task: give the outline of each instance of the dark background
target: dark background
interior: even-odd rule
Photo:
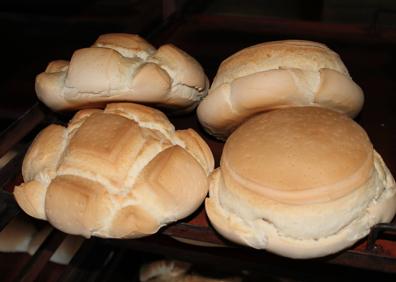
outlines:
[[[385,91],[394,96],[395,90],[394,77],[395,51],[396,1],[341,1],[298,1],[294,0],[258,1],[213,0],[209,1],[167,0],[162,1],[156,0],[92,0],[88,1],[66,0],[57,1],[41,0],[30,1],[8,0],[0,3],[1,62],[0,91],[2,97],[0,105],[0,128],[4,129],[10,122],[18,117],[35,102],[34,81],[36,75],[44,70],[48,62],[55,59],[69,59],[74,50],[88,46],[102,33],[115,32],[139,33],[145,36],[151,34],[173,16],[182,14],[187,19],[192,15],[199,14],[227,16],[240,16],[250,19],[269,19],[274,22],[265,29],[264,23],[251,24],[245,27],[240,23],[220,21],[211,26],[188,25],[165,38],[155,41],[155,35],[153,43],[173,42],[199,60],[211,79],[220,61],[236,50],[258,42],[275,39],[298,38],[323,41],[339,52],[355,80],[361,84],[365,91],[373,95],[378,91]],[[323,30],[315,29],[318,23],[337,23],[342,25],[337,30],[332,26]],[[264,28],[258,35],[256,28]],[[298,25],[305,24],[303,32]],[[283,25],[291,21],[296,24]],[[280,27],[275,24],[280,22]]]
[[[91,45],[100,34],[114,32],[138,33],[157,46],[164,43],[173,43],[197,59],[203,66],[208,76],[212,80],[221,61],[233,53],[245,47],[266,41],[285,39],[304,39],[322,42],[340,54],[352,77],[362,88],[365,94],[365,105],[357,120],[367,131],[374,145],[384,158],[392,173],[396,173],[396,69],[396,1],[325,0],[321,1],[302,0],[252,1],[220,0],[126,0],[76,1],[53,1],[45,0],[31,1],[7,0],[0,3],[1,64],[0,75],[0,130],[4,130],[37,102],[34,90],[35,76],[44,70],[48,62],[57,59],[70,59],[74,50]],[[346,277],[346,268],[340,268],[323,281],[345,281],[357,275],[373,279],[378,273],[370,275],[361,269],[356,269]],[[14,261],[6,261],[12,268],[21,258],[16,256]],[[133,264],[133,256],[128,253],[126,262]],[[320,277],[322,269],[311,269]],[[385,281],[383,275],[375,281]],[[344,275],[344,280],[335,278]],[[167,245],[161,245],[165,250]]]
[[[57,59],[69,60],[74,50],[91,45],[100,34],[114,32],[138,33],[149,40],[156,47],[164,43],[173,43],[193,56],[202,64],[209,78],[212,79],[221,61],[233,53],[245,47],[266,41],[284,39],[304,39],[322,42],[340,54],[352,77],[363,89],[366,101],[362,112],[357,119],[367,131],[373,142],[388,163],[392,171],[396,170],[396,161],[390,160],[390,156],[396,156],[396,125],[394,121],[396,86],[396,1],[352,0],[324,0],[320,1],[308,0],[247,1],[225,0],[93,0],[80,2],[76,0],[61,1],[38,0],[34,1],[8,0],[0,3],[1,64],[0,77],[0,92],[2,96],[0,104],[0,131],[5,129],[37,101],[34,89],[35,76],[44,70],[48,62]]]

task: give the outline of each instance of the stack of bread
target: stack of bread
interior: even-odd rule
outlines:
[[[209,190],[205,205],[208,216],[215,229],[232,241],[293,258],[310,258],[328,255],[350,246],[367,234],[372,226],[380,222],[389,222],[396,213],[396,187],[394,179],[363,129],[353,119],[362,109],[364,98],[361,88],[353,81],[338,54],[321,43],[298,40],[269,42],[243,49],[222,62],[207,95],[208,81],[199,63],[178,48],[167,44],[157,50],[137,35],[108,34],[100,37],[92,47],[76,51],[70,61],[54,61],[35,79],[38,98],[54,110],[72,110],[86,108],[77,112],[67,126],[50,125],[37,136],[26,155],[22,170],[25,183],[15,188],[15,196],[20,206],[31,216],[47,220],[57,228],[71,234],[118,238],[135,238],[155,233],[162,226],[191,214],[204,200]],[[167,108],[174,112],[189,112],[198,104],[197,115],[204,129],[219,139],[226,140],[219,167],[213,172],[213,155],[204,140],[192,129],[176,130],[162,112],[145,106],[126,102],[138,102]],[[105,109],[92,109],[106,104]]]
[[[235,242],[294,258],[313,258],[331,254],[350,246],[369,233],[371,227],[377,223],[391,221],[396,211],[396,186],[393,178],[380,156],[374,149],[364,129],[351,119],[359,113],[363,104],[363,93],[359,86],[352,80],[339,56],[325,45],[308,41],[288,40],[261,44],[244,49],[223,61],[211,86],[208,95],[198,107],[198,116],[203,126],[208,132],[221,139],[226,139],[219,167],[210,176],[210,195],[206,202],[206,210],[213,227],[227,238]]]
[[[101,35],[92,47],[76,51],[70,61],[55,61],[50,63],[45,72],[38,75],[36,81],[37,97],[54,110],[73,110],[85,108],[77,112],[67,126],[52,124],[40,132],[31,145],[24,159],[22,167],[23,183],[14,189],[15,198],[23,210],[31,216],[48,221],[57,228],[69,234],[117,238],[132,238],[145,236],[155,233],[163,226],[189,215],[203,203],[208,191],[208,177],[214,166],[213,155],[204,140],[192,129],[176,130],[164,114],[156,109],[129,102],[142,102],[169,107],[173,111],[187,111],[192,109],[207,92],[207,79],[200,65],[190,56],[172,45],[165,45],[157,50],[137,35],[121,34]],[[108,103],[104,109],[91,108]]]

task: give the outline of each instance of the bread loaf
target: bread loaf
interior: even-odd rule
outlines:
[[[206,275],[202,275],[197,273],[193,273],[189,270],[191,269],[191,264],[184,262],[172,260],[159,260],[143,265],[140,270],[140,278],[139,276],[141,282],[239,282],[243,280],[238,277],[216,278],[211,278]]]
[[[175,131],[173,126],[162,112],[142,105],[127,103],[107,104],[105,110],[87,109],[77,112],[67,127],[53,124],[44,129],[34,140],[23,161],[22,171],[24,182],[13,190],[18,203],[25,212],[34,217],[47,220],[55,227],[67,233],[89,237],[93,235],[101,237],[122,238],[140,237],[155,233],[160,227],[189,215],[203,202],[208,190],[207,175],[213,170],[214,162],[210,149],[197,133],[191,129]]]
[[[210,177],[210,196],[206,201],[206,211],[213,226],[223,235],[230,240],[259,249],[265,249],[280,255],[295,258],[312,258],[332,254],[350,246],[369,233],[371,226],[381,222],[390,222],[396,213],[396,187],[394,179],[378,153],[374,149],[365,131],[356,122],[344,115],[321,107],[298,107],[277,110],[260,114],[248,120],[233,132],[225,144],[220,166]]]
[[[264,43],[249,47],[238,52],[223,61],[220,66],[209,91],[209,95],[200,103],[197,112],[200,122],[207,131],[221,139],[225,139],[236,127],[249,117],[260,112],[293,106],[319,106],[326,107],[353,117],[358,114],[362,107],[364,99],[362,90],[351,78],[345,66],[339,56],[325,45],[315,42],[299,40],[284,40]]]
[[[137,35],[129,34],[105,34],[100,36],[92,46],[75,51],[70,61],[59,60],[50,62],[45,71],[37,76],[35,87],[38,98],[53,110],[70,110],[104,105],[111,102],[138,102],[161,106],[174,111],[191,111],[207,93],[208,81],[202,68],[198,62],[186,53],[171,44],[163,45],[157,51],[153,46]]]

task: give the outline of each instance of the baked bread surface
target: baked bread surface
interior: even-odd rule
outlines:
[[[161,260],[157,261],[154,261],[150,263],[144,264],[140,269],[139,277],[141,282],[240,282],[243,280],[239,277],[214,278],[204,275],[190,271],[192,265],[186,262],[179,261],[173,260]]]
[[[119,238],[124,237],[133,238],[155,233],[160,227],[184,217],[193,212],[202,202],[207,193],[208,187],[207,175],[213,170],[214,162],[210,149],[200,136],[191,129],[176,131],[163,113],[145,106],[129,103],[109,103],[104,110],[88,109],[77,112],[66,128],[60,125],[51,125],[46,128],[35,138],[24,159],[22,170],[24,183],[14,188],[14,194],[18,203],[26,213],[34,217],[47,220],[57,228],[67,233],[80,235]]]
[[[297,40],[283,40],[263,43],[246,48],[229,57],[222,62],[210,87],[208,96],[200,104],[197,111],[200,122],[207,131],[220,139],[224,139],[240,124],[254,114],[280,108],[300,106],[319,106],[329,108],[353,117],[359,113],[363,105],[364,97],[361,88],[353,81],[339,55],[323,44],[311,41]]]
[[[255,116],[244,123],[230,136],[225,145],[220,166],[210,177],[210,196],[206,201],[206,211],[214,228],[230,240],[259,249],[265,249],[278,254],[294,258],[312,258],[332,254],[352,245],[359,239],[367,235],[371,227],[380,222],[390,222],[396,213],[396,185],[393,177],[380,156],[373,148],[364,130],[351,119],[343,115],[327,109],[316,107],[298,107],[273,111]]]
[[[70,110],[100,106],[113,102],[137,102],[160,106],[174,112],[190,112],[207,93],[208,87],[208,80],[200,64],[192,57],[172,44],[163,45],[158,50],[138,35],[130,34],[115,33],[101,35],[91,47],[80,49],[75,51],[70,61],[56,60],[49,63],[45,71],[36,77],[35,89],[39,99],[54,111]]]

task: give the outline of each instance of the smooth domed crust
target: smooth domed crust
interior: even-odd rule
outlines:
[[[288,68],[297,68],[306,70],[317,71],[323,68],[332,69],[349,76],[347,69],[341,60],[338,54],[333,51],[323,44],[316,42],[300,40],[284,40],[278,41],[267,42],[248,47],[234,54],[222,62],[210,88],[215,88],[221,84],[228,83],[236,78],[249,75],[258,71],[264,71],[279,68],[287,69]]]
[[[210,197],[206,199],[205,208],[211,223],[218,232],[230,240],[258,249],[265,249],[280,255],[295,258],[312,258],[324,256],[335,253],[354,244],[354,243],[368,234],[371,227],[378,223],[391,221],[396,212],[396,185],[394,179],[379,155],[375,153],[374,162],[375,168],[368,181],[344,197],[331,201],[302,205],[292,205],[267,198],[251,190],[246,189],[226,180],[226,172],[221,168],[214,171],[210,178]]]
[[[207,175],[213,170],[213,157],[205,142],[195,133],[184,133],[178,134],[164,114],[154,109],[136,104],[117,103],[108,105],[105,110],[87,109],[77,112],[66,128],[58,125],[51,125],[42,131],[33,142],[25,157],[23,165],[23,176],[25,182],[15,188],[14,195],[21,208],[31,216],[49,221],[57,228],[67,233],[82,235],[86,237],[95,236],[116,238],[125,237],[140,237],[155,233],[160,227],[190,214],[201,204],[208,191]]]
[[[220,167],[211,174],[209,191],[210,195],[206,200],[205,205],[209,220],[216,230],[230,240],[259,249],[266,249],[277,254],[294,258],[313,258],[331,254],[353,245],[358,240],[368,234],[372,226],[381,222],[390,222],[396,213],[396,187],[395,180],[378,153],[374,151],[365,131],[348,117],[327,109],[315,107],[297,107],[277,110],[255,116],[239,127],[229,138],[225,144]]]
[[[332,109],[338,112],[344,113],[351,117],[356,116],[360,111],[364,102],[364,97],[361,88],[351,79],[345,66],[338,55],[323,44],[309,41],[295,40],[286,40],[264,43],[249,47],[234,54],[222,62],[210,88],[208,96],[201,102],[197,110],[197,114],[200,122],[207,131],[220,139],[225,139],[240,124],[255,114],[281,108],[301,106],[318,106]]]
[[[373,149],[370,141],[364,130],[356,123],[348,117],[327,109],[316,107],[298,107],[269,112],[255,116],[240,126],[229,138],[224,147],[221,165],[233,181],[264,196],[275,199],[281,202],[302,203],[334,200],[347,194],[367,181],[373,171]]]

